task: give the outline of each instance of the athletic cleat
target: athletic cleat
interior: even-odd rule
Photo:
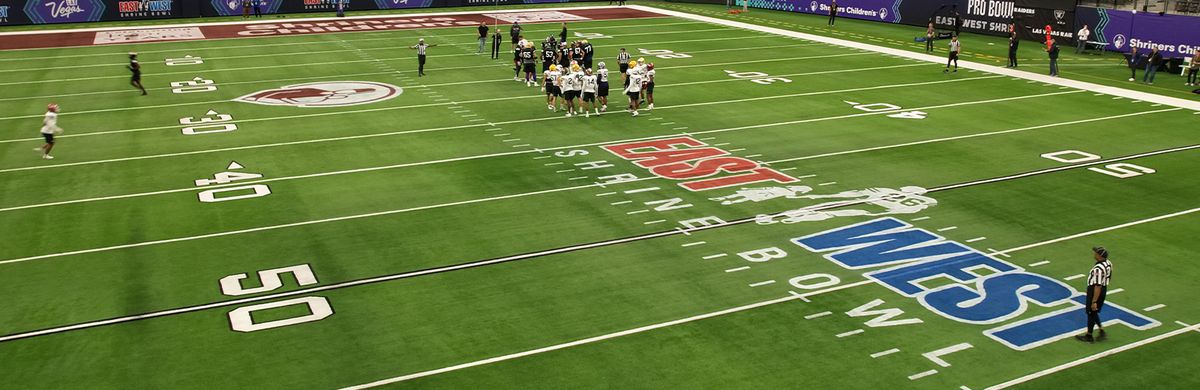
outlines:
[[[1092,343],[1094,342],[1093,336],[1090,334],[1084,334],[1082,335],[1077,335],[1076,334],[1075,339],[1081,341],[1081,342]]]
[[[636,117],[636,116],[640,115],[639,114],[637,110],[635,110],[632,112],[632,116]]]
[[[43,155],[42,158],[48,160],[54,159],[54,157],[50,155]]]
[[[647,108],[647,110],[652,110],[654,108],[654,104],[652,103],[650,103]]]
[[[569,112],[565,114],[565,117],[572,117],[572,113]]]
[[[590,118],[590,111],[586,111],[585,114],[585,118]]]
[[[1135,81],[1135,78],[1130,78],[1127,80],[1131,82]]]

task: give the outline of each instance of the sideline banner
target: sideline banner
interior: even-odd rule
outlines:
[[[81,23],[86,22],[195,17],[199,16],[199,9],[194,2],[188,10],[183,9],[183,0],[0,0],[0,26],[11,25],[65,23]]]
[[[840,0],[838,4],[838,17],[922,26],[932,21],[938,29],[945,30],[996,35],[1008,35],[1010,23],[1016,23],[1027,32],[1022,38],[1032,38],[1035,30],[1044,37],[1045,25],[1050,24],[1056,37],[1072,39],[1073,35],[1075,0]],[[820,15],[828,15],[831,5],[831,0],[738,0],[737,4],[747,1],[750,7]]]
[[[1200,49],[1200,36],[1197,32],[1197,26],[1200,26],[1200,17],[1177,15],[1166,15],[1099,8],[1079,7],[1077,15],[1079,24],[1088,24],[1093,32],[1091,40],[1106,43],[1105,50],[1129,52],[1131,46],[1141,49],[1158,48],[1164,57],[1188,57],[1193,55],[1196,49]]]

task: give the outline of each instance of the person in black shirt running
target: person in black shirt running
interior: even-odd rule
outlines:
[[[142,86],[141,79],[141,71],[140,64],[137,59],[137,53],[131,52],[129,55],[130,62],[127,68],[132,72],[130,84],[138,89],[142,91],[142,95],[147,95],[146,89]]]

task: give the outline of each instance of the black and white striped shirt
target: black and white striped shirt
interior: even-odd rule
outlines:
[[[629,53],[627,52],[623,52],[619,54],[617,58],[618,64],[626,64],[630,61],[631,57]]]
[[[1106,287],[1109,283],[1111,276],[1112,265],[1108,260],[1104,260],[1095,264],[1089,273],[1087,281],[1088,286],[1100,285]]]
[[[418,53],[418,55],[426,55],[426,50],[429,46],[430,45],[424,43],[420,43],[411,47],[417,49]]]

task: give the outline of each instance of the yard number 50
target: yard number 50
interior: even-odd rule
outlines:
[[[326,318],[334,313],[326,297],[309,296],[240,307],[228,313],[231,329],[240,332],[251,332],[316,321]],[[230,275],[220,279],[219,283],[223,294],[229,296],[239,296],[269,292],[283,287],[283,279],[279,276],[290,273],[299,286],[318,284],[316,277],[307,263],[293,266],[257,271],[261,286],[249,288],[242,286],[242,280],[249,277],[246,273]],[[306,305],[310,314],[289,318],[255,323],[251,314],[257,311],[290,306],[295,305]]]

